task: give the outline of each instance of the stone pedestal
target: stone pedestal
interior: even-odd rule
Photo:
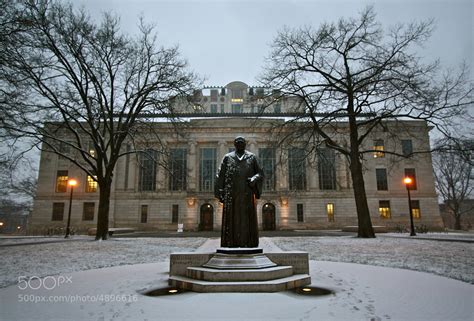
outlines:
[[[249,249],[233,248],[219,248],[215,253],[172,253],[170,259],[170,273],[169,284],[175,287],[200,292],[273,292],[282,291],[310,284],[308,254],[304,252],[274,252],[264,254],[262,249],[258,248]]]

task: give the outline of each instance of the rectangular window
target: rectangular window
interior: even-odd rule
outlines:
[[[220,104],[220,112],[223,113],[225,112],[225,105],[224,104]]]
[[[214,184],[216,173],[216,148],[201,148],[200,151],[200,191],[212,192],[214,188]]]
[[[154,191],[156,187],[156,183],[157,165],[156,167],[157,161],[157,156],[158,154],[156,150],[151,149],[147,149],[139,154],[139,191]]]
[[[281,113],[281,105],[280,103],[276,103],[274,106],[274,113]]]
[[[212,104],[210,105],[211,113],[217,113],[217,104]]]
[[[232,94],[231,101],[234,102],[243,102],[243,90],[241,89],[235,89],[231,90]]]
[[[216,89],[211,89],[210,94],[210,101],[213,102],[217,102],[218,98],[218,90]]]
[[[141,223],[147,223],[148,211],[148,205],[141,205],[140,220]]]
[[[420,204],[419,200],[412,200],[411,203],[412,211],[412,215],[414,219],[420,219],[421,217]]]
[[[58,172],[57,170],[56,187],[56,192],[67,192],[68,175],[68,171],[66,170],[59,170]]]
[[[259,148],[259,158],[261,165],[264,172],[265,178],[263,182],[263,191],[274,191],[275,187],[276,177],[275,179],[276,171],[276,161],[275,148]]]
[[[377,168],[376,170],[376,174],[377,190],[388,190],[387,174],[387,170],[384,168]]]
[[[374,145],[373,149],[375,150],[374,154],[374,158],[383,158],[385,155],[383,151],[384,151],[384,141],[379,139],[378,140],[374,140]]]
[[[386,200],[380,200],[379,203],[379,213],[381,218],[387,219],[391,218],[390,201]]]
[[[240,104],[233,104],[231,105],[232,111],[232,113],[242,113],[242,105]]]
[[[173,204],[172,207],[172,223],[178,223],[179,219],[179,205],[177,204]]]
[[[325,148],[321,148],[317,150],[318,158],[319,189],[324,190],[336,190],[336,173],[335,162],[336,164],[335,156],[335,152],[333,149]]]
[[[65,203],[53,203],[52,217],[52,221],[62,221],[64,216],[64,209]]]
[[[411,190],[415,190],[417,189],[416,172],[414,168],[406,168],[405,171],[405,177],[410,177],[412,179],[412,183],[410,189]]]
[[[334,204],[332,203],[328,203],[326,206],[327,215],[329,223],[330,222],[334,222]]]
[[[304,222],[304,215],[303,208],[303,204],[297,204],[297,221],[300,222]]]
[[[83,221],[91,221],[94,219],[94,215],[95,203],[93,202],[85,202],[83,205]]]
[[[402,148],[402,154],[407,157],[411,155],[413,152],[412,140],[401,140]]]
[[[186,190],[187,184],[187,149],[183,148],[179,148],[175,149],[170,149],[170,170],[169,189],[173,191],[182,191]]]
[[[306,190],[306,160],[305,153],[304,149],[300,148],[293,148],[288,151],[289,155],[288,154],[289,177],[289,190]]]
[[[96,179],[95,181],[93,176],[87,175],[86,187],[85,192],[90,193],[96,192],[97,191],[97,187],[98,185]]]

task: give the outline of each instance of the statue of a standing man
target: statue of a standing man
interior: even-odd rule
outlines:
[[[234,141],[235,151],[226,154],[223,159],[217,175],[215,190],[215,195],[223,205],[222,229],[221,234],[221,247],[241,247],[246,248],[257,247],[259,242],[256,206],[256,199],[260,198],[262,183],[264,176],[262,168],[259,165],[255,155],[245,150],[246,144],[244,137],[238,136]]]

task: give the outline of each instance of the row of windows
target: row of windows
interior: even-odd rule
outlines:
[[[94,219],[95,203],[93,202],[84,202],[83,205],[83,211],[82,220],[85,221],[93,221]],[[64,215],[65,203],[60,202],[62,203],[57,202],[59,203],[53,203],[52,217],[52,221],[63,221],[64,217]]]
[[[69,179],[69,174],[67,170],[59,170],[58,172],[57,170],[56,182],[55,191],[58,192],[67,192],[68,181]],[[93,193],[97,191],[97,186],[98,186],[97,182],[94,177],[88,175],[86,179],[85,190],[85,192],[89,193]]]
[[[391,212],[390,201],[388,200],[380,200],[379,203],[379,213],[381,218],[386,219],[390,219],[391,217]],[[411,202],[412,214],[413,218],[418,219],[422,218],[421,217],[420,203],[419,200],[412,200]]]
[[[381,158],[385,157],[385,151],[384,153],[385,148],[384,144],[384,140],[380,139],[376,139],[378,140],[374,140],[373,148],[374,152],[374,158]],[[413,153],[413,149],[412,140],[406,139],[408,140],[401,140],[402,154],[403,156],[408,157],[412,155]]]
[[[387,171],[385,168],[377,168],[376,171],[376,180],[377,190],[381,191],[385,191],[388,190],[388,186]],[[410,188],[412,190],[417,190],[416,172],[414,168],[405,168],[404,171],[404,177],[410,177],[412,180],[412,184]]]

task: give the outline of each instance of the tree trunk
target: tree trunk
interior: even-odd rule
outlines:
[[[111,179],[105,179],[103,183],[99,182],[100,195],[99,196],[99,206],[98,210],[97,227],[96,235],[95,239],[98,240],[103,239],[101,240],[106,240],[108,236],[108,229],[109,211],[111,188]]]
[[[454,214],[456,215],[454,215],[455,219],[454,229],[456,230],[460,230],[462,229],[461,224],[461,217],[462,216]]]
[[[358,237],[365,238],[375,238],[375,234],[373,229],[368,206],[367,201],[364,181],[362,169],[362,165],[358,157],[359,156],[351,157],[351,165],[350,165],[352,181],[357,213],[358,221]]]

